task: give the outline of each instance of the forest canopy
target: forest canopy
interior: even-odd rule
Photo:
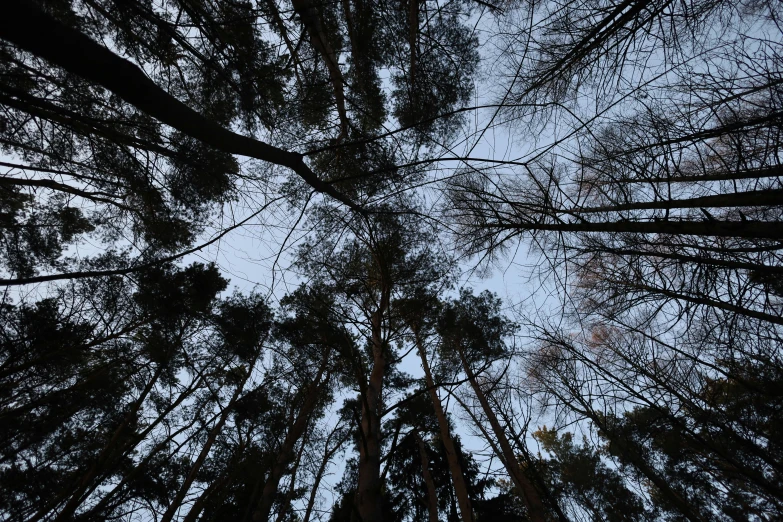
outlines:
[[[9,521],[542,522],[770,522],[783,517],[783,3],[772,0],[117,0],[4,0],[0,18],[0,473],[0,519]],[[511,289],[499,297],[498,277]]]

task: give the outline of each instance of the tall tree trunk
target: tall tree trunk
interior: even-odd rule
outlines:
[[[317,402],[324,383],[330,379],[328,375],[322,380],[328,361],[328,352],[319,369],[317,377],[309,387],[303,404],[298,413],[295,421],[286,435],[274,464],[264,485],[261,496],[253,516],[253,522],[263,522],[268,520],[279,483],[291,459],[296,444],[304,432]]]
[[[141,407],[145,399],[153,389],[164,369],[163,365],[159,364],[150,380],[136,401],[132,403],[131,408],[126,414],[120,424],[115,430],[110,440],[90,467],[77,482],[76,488],[63,509],[54,520],[58,521],[70,519],[84,499],[85,493],[89,493],[92,481],[101,474],[102,470],[113,462],[117,452],[121,447],[122,438]],[[66,497],[62,495],[59,499],[43,508],[30,520],[36,520],[43,516],[62,500]]]
[[[525,504],[527,508],[529,517],[534,522],[547,522],[546,512],[539,493],[534,485],[521,469],[511,445],[505,433],[480,386],[464,354],[463,349],[459,346],[458,350],[461,361],[470,383],[486,417],[489,422],[501,451],[500,457]]]
[[[682,254],[673,249],[669,251],[646,250],[642,248],[614,248],[607,246],[603,249],[606,253],[618,256],[628,256],[651,257],[676,261],[680,263],[692,263],[698,265],[707,265],[738,270],[746,270],[758,273],[773,275],[779,275],[783,274],[783,266],[768,265],[761,263],[749,262],[738,260],[730,260],[704,256],[698,256]],[[684,249],[680,248],[680,252]]]
[[[539,230],[544,231],[569,232],[598,232],[621,233],[656,234],[716,237],[734,237],[739,238],[779,240],[783,239],[783,223],[777,222],[715,220],[711,221],[626,221],[580,222],[570,223],[562,221],[541,223],[534,221],[514,223],[511,218],[495,222],[488,221],[484,226],[488,229],[495,229],[515,231]],[[457,209],[469,214],[471,209]]]
[[[437,392],[424,347],[418,332],[414,332],[416,342],[425,375],[426,382],[438,422],[441,439],[443,443],[455,492],[458,501],[462,522],[473,522],[473,513],[466,482],[451,435],[448,421]]]
[[[658,294],[673,299],[683,300],[698,305],[707,306],[712,307],[776,324],[783,325],[783,316],[774,315],[750,309],[723,301],[716,300],[706,296],[694,296],[675,291],[643,284],[633,281],[621,281],[617,284],[621,284],[636,290],[640,290],[654,294]]]
[[[108,506],[110,500],[122,490],[124,486],[137,476],[144,468],[147,462],[153,458],[156,454],[164,448],[171,439],[166,439],[155,446],[140,463],[129,471],[114,488],[110,491],[94,506],[84,515],[83,519],[89,519],[102,516],[100,512]],[[167,416],[183,402],[192,395],[195,390],[199,388],[204,377],[203,372],[197,380],[192,383],[185,391],[180,394],[174,402],[167,406],[165,410],[159,414],[157,419],[148,425],[145,430],[138,434],[131,443],[127,444],[123,452],[123,456],[127,455],[159,425]],[[170,437],[176,437],[192,425],[195,421],[191,421],[191,423],[174,432]],[[95,489],[99,483],[93,482],[91,490]]]
[[[412,109],[417,106],[417,101],[416,80],[418,51],[417,47],[418,43],[419,19],[419,0],[408,0],[408,13],[409,31],[408,40],[410,57],[409,62],[409,87],[411,94]]]
[[[373,365],[362,402],[362,411],[360,425],[358,480],[355,502],[356,512],[360,522],[382,522],[381,483],[380,476],[381,454],[381,395],[387,362],[382,334],[382,320],[389,303],[389,288],[383,287],[381,294],[381,302],[371,317]]]
[[[234,393],[226,406],[223,410],[218,421],[209,432],[208,437],[197,458],[190,470],[185,480],[179,489],[169,507],[164,513],[159,522],[171,522],[196,477],[204,462],[209,454],[214,443],[226,423],[234,405],[239,398],[244,388],[252,373],[253,362],[247,369],[246,375],[240,385],[238,385]]]
[[[349,123],[346,109],[344,89],[344,79],[340,70],[337,55],[333,50],[324,27],[321,15],[316,6],[309,0],[292,0],[292,4],[310,38],[313,48],[320,54],[329,73],[334,92],[337,110],[340,121],[340,133],[337,142],[347,139]]]
[[[241,469],[236,465],[239,461],[245,448],[245,443],[241,443],[237,449],[228,464],[224,473],[217,479],[212,482],[193,504],[183,522],[196,522],[201,514],[206,505],[206,501],[216,495],[220,495],[221,491],[226,485],[230,483]]]
[[[429,459],[425,444],[417,431],[413,433],[418,445],[422,470],[422,476],[424,480],[426,488],[426,500],[429,519],[429,522],[438,522],[438,504],[435,484],[429,469]]]
[[[302,522],[309,522],[310,517],[314,508],[316,498],[319,485],[325,473],[330,460],[348,438],[350,435],[350,431],[347,431],[344,435],[333,448],[329,449],[329,443],[332,437],[336,433],[336,429],[328,436],[325,445],[325,450],[323,458],[316,473],[313,485],[311,489]]]
[[[690,522],[707,522],[707,519],[692,506],[687,501],[680,493],[670,486],[668,482],[653,468],[646,461],[633,446],[621,436],[617,436],[611,428],[605,423],[584,403],[585,413],[605,436],[635,468],[649,480]]]
[[[274,522],[284,522],[286,515],[290,512],[285,509],[285,506],[289,506],[291,501],[293,500],[296,489],[296,483],[298,472],[299,471],[302,457],[307,448],[308,438],[309,432],[308,427],[310,426],[309,421],[304,431],[304,435],[291,471],[291,478],[286,493],[283,497],[283,503],[284,509],[280,509]]]
[[[658,201],[646,202],[619,203],[594,207],[575,207],[567,212],[576,214],[602,212],[615,212],[632,210],[659,209],[664,210],[690,208],[723,208],[779,205],[783,199],[783,189],[769,189],[697,197],[686,199],[663,199]]]

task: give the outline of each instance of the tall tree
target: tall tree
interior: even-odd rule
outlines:
[[[533,469],[529,458],[524,470],[520,465],[505,429],[481,382],[481,373],[495,361],[506,354],[505,338],[513,332],[514,325],[499,314],[500,301],[488,291],[475,297],[470,289],[462,289],[459,300],[446,303],[438,324],[438,330],[442,340],[442,348],[463,370],[491,430],[486,436],[504,465],[527,509],[528,517],[535,522],[545,522],[549,517],[548,511],[557,506],[545,506],[541,489],[529,474]]]
[[[304,247],[300,255],[300,264],[318,284],[325,286],[335,297],[336,315],[356,329],[360,346],[342,355],[359,397],[357,417],[358,441],[357,481],[355,499],[355,513],[359,520],[383,520],[382,502],[381,463],[383,446],[382,419],[386,404],[385,387],[389,378],[394,375],[397,358],[393,343],[401,339],[395,301],[421,286],[421,281],[436,281],[438,259],[427,247],[428,237],[409,216],[389,213],[368,219],[363,218],[347,224],[352,235],[343,240],[336,240],[331,230],[324,233],[315,244]]]

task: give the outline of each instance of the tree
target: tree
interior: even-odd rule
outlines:
[[[628,489],[625,478],[604,463],[600,453],[589,447],[586,439],[581,447],[573,443],[573,435],[567,431],[561,435],[554,430],[544,427],[533,434],[546,451],[554,457],[545,461],[542,466],[547,482],[551,484],[556,491],[561,503],[572,502],[587,512],[593,520],[653,520],[652,514],[646,511],[642,499]]]
[[[524,468],[532,471],[532,462],[528,458],[526,465],[520,466],[516,454],[495,410],[490,402],[489,393],[484,390],[478,376],[495,361],[505,355],[504,338],[513,332],[514,325],[499,314],[500,301],[488,291],[475,297],[470,290],[462,288],[459,299],[445,305],[438,327],[442,342],[441,349],[447,352],[464,371],[482,412],[491,428],[491,433],[486,434],[488,442],[504,465],[526,507],[528,517],[534,521],[544,521],[549,518],[540,487],[535,484]]]
[[[461,518],[463,522],[470,522],[474,517],[467,485],[462,467],[460,463],[450,425],[439,396],[429,361],[425,341],[426,337],[433,335],[433,330],[437,321],[437,296],[429,295],[423,295],[403,303],[403,317],[411,331],[415,345],[420,357],[422,369],[425,377],[424,383],[429,394],[438,424],[440,439],[443,444],[455,493],[458,500]]]
[[[590,341],[590,348],[576,343],[572,336],[548,332],[541,336],[542,348],[534,367],[537,382],[544,393],[551,394],[557,404],[572,415],[590,420],[600,437],[605,440],[608,453],[625,467],[646,481],[657,508],[678,514],[690,520],[730,519],[740,513],[762,518],[778,512],[779,494],[774,445],[767,444],[766,421],[746,423],[737,413],[715,403],[710,391],[714,383],[733,382],[737,389],[755,388],[753,380],[713,379],[712,374],[724,365],[706,367],[686,358],[687,352],[668,354],[662,349],[654,351],[657,362],[651,362],[649,348],[672,348],[677,346],[660,346],[660,340],[634,339],[620,330],[608,333],[599,331]],[[751,393],[766,408],[776,408],[776,393],[756,390]]]
[[[385,389],[397,379],[403,385],[406,377],[395,374],[396,352],[393,345],[401,340],[395,303],[410,292],[437,281],[438,259],[427,247],[427,235],[406,215],[385,214],[371,219],[360,219],[347,224],[353,234],[343,239],[334,237],[329,229],[311,245],[305,245],[300,254],[300,264],[317,284],[325,287],[335,300],[335,315],[352,328],[359,344],[340,354],[345,360],[345,371],[350,377],[350,382],[358,394],[356,417],[358,454],[355,502],[356,515],[359,520],[381,520],[383,515],[382,500],[381,462],[383,445],[382,420],[387,402]]]
[[[781,6],[767,0],[492,2],[477,0],[216,1],[7,0],[0,23],[0,244],[0,454],[0,517],[21,521],[134,519],[304,522],[326,518],[357,521],[612,520],[766,521],[780,518],[783,507],[781,440],[781,195]],[[526,263],[554,298],[533,313],[488,292],[453,291],[469,267],[489,270],[519,240],[540,258]],[[271,250],[272,289],[230,294],[220,266],[189,262],[240,229]],[[347,453],[343,479],[329,505],[330,477],[342,452]],[[276,286],[279,269],[285,273],[286,295]],[[470,454],[475,440],[487,450]]]

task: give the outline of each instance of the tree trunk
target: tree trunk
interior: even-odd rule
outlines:
[[[141,463],[128,472],[114,488],[110,491],[93,507],[84,515],[83,519],[88,519],[99,517],[102,510],[107,507],[110,499],[120,492],[125,485],[139,474],[149,460],[167,445],[170,439],[166,439],[155,446],[141,462]],[[150,433],[162,422],[164,418],[189,397],[200,385],[204,378],[203,373],[199,378],[159,415],[157,419],[153,422],[143,431],[136,436],[133,441],[124,448],[123,455],[126,455],[131,451]],[[174,438],[191,426],[193,422],[170,435]],[[98,484],[94,481],[91,489],[95,489]]]
[[[275,462],[266,481],[259,501],[253,516],[253,522],[263,522],[268,520],[272,505],[281,479],[290,461],[296,444],[304,432],[313,411],[317,403],[322,386],[329,378],[328,374],[322,383],[322,377],[328,362],[328,352],[319,370],[318,375],[309,388],[303,404],[298,413],[295,421],[286,435]]]
[[[656,472],[634,448],[622,437],[616,436],[610,428],[604,423],[600,419],[591,409],[586,408],[586,414],[606,437],[609,441],[619,449],[622,455],[626,457],[634,466],[640,472],[655,485],[658,490],[691,522],[707,522],[707,520],[696,510]]]
[[[426,382],[438,422],[441,439],[443,443],[455,492],[458,501],[462,522],[473,522],[473,513],[465,479],[450,432],[449,423],[436,390],[424,347],[417,332],[415,332],[417,346],[425,375]]]
[[[289,512],[284,507],[289,506],[291,501],[294,497],[296,486],[297,475],[300,468],[302,456],[307,448],[310,422],[308,422],[304,431],[304,435],[292,467],[290,481],[286,492],[282,500],[284,508],[279,510],[275,522],[283,522],[286,516]]]
[[[783,165],[773,165],[773,166],[755,169],[742,170],[738,170],[734,172],[718,172],[707,174],[683,175],[664,177],[636,178],[616,180],[619,183],[637,183],[642,184],[651,183],[668,183],[681,182],[688,183],[710,181],[726,181],[748,179],[760,179],[770,177],[776,177],[783,174]]]
[[[238,463],[244,450],[244,443],[240,443],[240,445],[232,456],[224,473],[217,479],[212,482],[193,504],[183,522],[196,522],[198,519],[206,504],[206,501],[217,493],[219,495],[224,487],[232,481],[240,469],[236,464]]]
[[[422,474],[426,488],[426,494],[429,522],[438,522],[438,506],[436,489],[434,481],[429,469],[429,459],[425,445],[418,432],[413,432],[416,439],[419,450],[422,470]]]
[[[218,421],[209,432],[208,437],[189,473],[172,501],[170,505],[161,518],[159,522],[171,522],[197,475],[201,467],[209,454],[212,446],[225,425],[232,410],[232,407],[239,398],[247,381],[252,373],[252,364],[248,367],[246,375],[241,384],[237,388],[226,406],[223,410]]]
[[[600,212],[612,212],[634,210],[663,210],[689,208],[720,208],[766,206],[773,206],[780,205],[783,200],[783,189],[770,189],[705,196],[679,200],[675,199],[665,199],[657,201],[647,202],[619,203],[610,205],[569,209],[568,212],[576,214]],[[558,209],[551,209],[557,212]]]
[[[347,431],[340,441],[331,449],[328,448],[329,442],[336,431],[336,430],[329,434],[325,443],[325,452],[320,464],[308,499],[308,503],[303,517],[302,522],[309,522],[309,520],[313,510],[319,485],[324,475],[330,460],[350,435],[350,431]]]
[[[148,115],[208,145],[227,153],[251,157],[290,168],[315,190],[331,196],[356,211],[361,212],[361,208],[318,177],[304,162],[300,154],[284,150],[255,139],[237,134],[224,128],[190,108],[150,80],[144,72],[131,62],[117,55],[80,32],[56,20],[33,4],[22,0],[15,0],[4,3],[4,16],[0,18],[0,37],[72,73],[99,84]],[[35,34],[47,34],[47,39],[36,38]]]
[[[386,358],[381,328],[383,316],[389,304],[389,289],[383,288],[381,298],[381,303],[371,318],[372,337],[373,365],[368,384],[362,400],[362,412],[360,425],[361,437],[359,444],[358,484],[355,499],[356,514],[360,522],[382,522],[381,485],[380,475],[381,453],[381,395],[386,366]]]
[[[504,219],[504,222],[486,223],[485,228],[523,231],[528,230],[555,231],[560,232],[599,232],[622,233],[657,234],[732,237],[754,239],[767,239],[778,240],[783,239],[783,223],[777,222],[743,221],[663,221],[655,222],[633,221],[582,222],[570,223],[565,222],[551,223],[525,222],[516,223]]]
[[[337,110],[340,121],[341,132],[337,140],[338,142],[347,137],[349,124],[346,109],[344,89],[343,85],[345,81],[340,70],[337,56],[329,42],[328,37],[322,22],[322,18],[316,6],[309,0],[292,0],[292,4],[310,38],[312,46],[321,56],[329,73],[334,92]]]
[[[110,465],[116,453],[118,443],[126,432],[128,427],[141,407],[144,401],[153,388],[164,369],[163,365],[159,364],[154,374],[138,398],[132,405],[130,409],[114,432],[112,437],[88,470],[78,481],[76,489],[63,509],[54,520],[58,521],[70,519],[85,497],[85,493],[91,491],[90,485],[95,478],[100,475],[105,466]],[[30,520],[35,520],[44,515],[54,506],[49,504]]]
[[[457,349],[464,369],[473,389],[491,426],[501,451],[500,457],[525,504],[527,508],[529,517],[534,522],[547,522],[546,512],[538,491],[521,469],[510,443],[487,399],[479,385],[461,347]]]

